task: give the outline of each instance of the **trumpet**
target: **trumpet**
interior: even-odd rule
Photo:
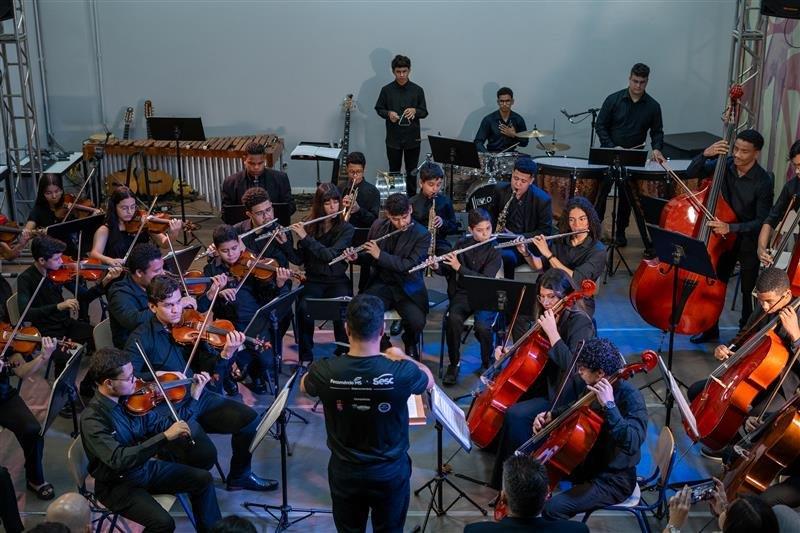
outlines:
[[[508,248],[523,244],[531,244],[538,235],[533,237],[522,239],[519,238],[497,245],[493,248],[498,249]],[[568,237],[580,234],[588,233],[590,229],[580,230],[571,232],[567,232],[550,236],[543,237],[545,241]]]
[[[336,217],[343,214],[345,210],[341,210],[334,213],[326,215],[313,219],[301,222],[303,227],[318,222],[328,219]],[[291,227],[279,227],[271,232],[266,233],[256,238],[255,241],[259,241],[270,238],[273,233],[279,234],[282,233],[287,233],[291,231]]]
[[[352,213],[353,204],[355,203],[356,193],[356,183],[353,179],[347,195],[345,195],[345,198],[350,197],[350,205],[346,207],[343,211],[343,221],[348,222],[350,217]]]
[[[371,240],[366,242],[374,242],[377,243],[406,230],[412,224],[409,224],[384,235]],[[328,263],[329,267],[343,260],[345,260],[346,256],[345,254],[341,254]],[[359,253],[363,251],[366,247],[366,243],[365,243],[353,249],[353,253]]]
[[[435,209],[436,205],[436,197],[434,196],[432,200],[432,204],[428,216],[428,230],[431,235],[431,242],[428,251],[428,257],[434,257],[436,246],[436,240],[437,230],[434,224],[436,213]],[[433,277],[433,269],[429,267],[425,272],[425,277]]]
[[[432,268],[447,256],[452,254],[454,255],[458,255],[469,250],[482,246],[497,239],[498,235],[493,233],[486,241],[479,242],[466,247],[451,251],[446,254],[439,256],[431,256],[422,263],[408,270],[408,273],[412,273],[425,268]]]

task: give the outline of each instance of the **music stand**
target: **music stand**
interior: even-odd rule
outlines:
[[[176,157],[176,163],[178,171],[179,191],[181,210],[181,221],[186,224],[184,184],[182,166],[180,158],[180,141],[206,141],[201,118],[163,117],[147,117],[147,126],[154,140],[175,141]],[[184,245],[188,245],[191,241],[187,239],[187,232],[184,228]],[[192,240],[197,238],[193,235]]]
[[[246,209],[244,205],[240,204],[233,205],[222,205],[220,218],[228,225],[233,225],[248,218],[246,214]]]
[[[459,445],[460,449],[470,452],[472,448],[469,430],[464,413],[439,387],[434,385],[430,393],[430,402],[431,412],[435,419],[435,427],[437,434],[437,474],[413,493],[417,496],[426,488],[430,491],[431,495],[424,521],[422,527],[417,526],[413,531],[425,532],[431,511],[435,512],[436,516],[442,516],[463,497],[485,516],[487,515],[487,510],[483,508],[448,478],[448,474],[452,473],[457,476],[450,465],[443,462],[443,429],[446,429]],[[448,506],[444,507],[443,496],[445,482],[458,494]]]
[[[164,269],[175,275],[179,275],[179,274],[176,268],[176,260],[182,272],[188,271],[202,247],[201,245],[195,245],[190,247],[175,251],[175,258],[173,258],[173,253],[169,252],[163,257]]]
[[[310,508],[293,508],[288,501],[288,494],[287,455],[288,447],[286,435],[286,426],[288,421],[287,404],[293,385],[300,372],[296,371],[288,380],[259,424],[255,435],[249,447],[249,452],[253,453],[270,431],[273,425],[277,422],[277,431],[281,452],[281,488],[282,496],[281,505],[274,505],[251,502],[245,502],[241,505],[248,510],[252,507],[257,507],[262,509],[278,522],[275,532],[281,532],[294,524],[312,516],[317,513],[329,513],[333,511]],[[290,513],[306,513],[302,516],[291,520]],[[279,515],[272,512],[279,511]]]
[[[72,412],[73,431],[71,435],[74,439],[80,434],[76,409],[76,402],[79,401],[75,385],[83,352],[85,351],[85,346],[81,346],[68,359],[64,369],[55,379],[51,389],[45,418],[40,431],[40,436],[43,437],[49,428],[58,416],[65,405],[69,404]],[[88,376],[83,379],[89,379]]]
[[[681,290],[682,299],[678,300],[678,292],[679,270],[685,270],[709,279],[718,279],[707,250],[706,245],[703,241],[678,233],[667,230],[655,225],[647,224],[648,228],[653,240],[656,256],[661,262],[672,266],[673,277],[667,368],[671,373],[673,360],[675,332],[687,300],[692,291]],[[665,405],[667,410],[665,425],[669,427],[674,397],[668,392]]]
[[[307,318],[312,320],[329,321],[345,321],[348,304],[352,299],[351,295],[331,298],[305,298]],[[321,399],[317,399],[311,411],[316,413],[316,409],[321,401]]]
[[[97,229],[102,225],[105,218],[105,214],[98,214],[83,218],[75,219],[50,225],[45,230],[47,235],[60,240],[68,244],[77,245],[77,241],[73,241],[73,236],[82,233],[85,235],[93,235]],[[91,246],[91,239],[86,238],[82,241],[87,244],[90,249]],[[77,252],[82,255],[82,249]]]
[[[607,250],[607,262],[602,284],[607,284],[607,278],[615,273],[620,263],[624,264],[629,275],[633,274],[627,262],[618,248],[616,241],[616,224],[618,197],[621,190],[626,196],[630,206],[633,202],[630,193],[625,184],[627,166],[645,166],[647,158],[648,150],[613,148],[591,148],[589,154],[589,163],[609,166],[609,175],[612,181],[612,185],[616,185],[617,194],[612,198],[612,218],[611,241]],[[614,253],[618,254],[619,260],[615,269],[614,265]]]
[[[478,154],[477,148],[474,142],[436,136],[428,136],[433,160],[442,164],[450,164],[449,170],[448,191],[450,197],[453,197],[454,184],[453,169],[454,165],[473,168],[481,168],[481,163]]]
[[[464,275],[461,280],[468,293],[468,300],[470,307],[474,310],[485,310],[502,312],[513,311],[517,305],[524,286],[526,291],[520,309],[532,309],[538,297],[537,284],[524,282],[502,278],[493,278]]]

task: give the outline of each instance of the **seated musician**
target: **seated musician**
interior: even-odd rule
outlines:
[[[13,260],[19,257],[20,253],[30,240],[31,236],[31,231],[24,228],[18,233],[14,232],[11,236],[11,241],[0,241],[0,259],[9,260]],[[4,215],[0,214],[0,230],[4,226],[13,227],[8,218]]]
[[[144,526],[145,531],[171,532],[175,530],[175,522],[168,512],[153,498],[151,494],[188,493],[199,532],[207,531],[221,516],[211,475],[205,469],[156,458],[168,444],[194,437],[188,422],[194,419],[198,410],[198,401],[209,378],[208,374],[197,374],[188,399],[175,408],[182,421],[176,421],[161,411],[152,410],[143,416],[130,416],[120,404],[120,400],[135,391],[135,374],[131,360],[126,353],[114,348],[103,348],[97,352],[92,360],[89,373],[94,377],[98,393],[87,406],[80,419],[83,446],[89,461],[88,470],[95,480],[95,493],[99,501],[110,510]]]
[[[329,266],[329,262],[341,254],[351,243],[354,231],[353,226],[339,216],[304,226],[302,221],[289,226],[298,237],[297,250],[299,264],[304,266],[306,277],[302,294],[297,304],[298,323],[300,336],[299,343],[299,358],[301,362],[309,362],[313,360],[314,335],[315,321],[306,316],[306,298],[333,298],[343,296],[352,296],[350,281],[346,274],[348,265],[343,261]],[[321,183],[313,198],[309,220],[339,212],[341,196],[338,187],[329,183]],[[336,319],[333,323],[335,340],[346,344],[347,338],[343,321]],[[347,353],[346,348],[337,345],[336,354]]]
[[[493,194],[493,199],[490,207],[497,233],[508,232],[525,237],[531,237],[537,234],[548,235],[552,234],[552,214],[551,199],[548,194],[533,183],[537,170],[536,162],[529,157],[521,157],[515,163],[510,184],[498,183]],[[514,247],[501,250],[505,278],[514,279],[514,269],[525,261],[522,256]]]
[[[16,387],[12,385],[10,379],[12,374],[23,380],[46,366],[56,347],[56,339],[43,336],[40,351],[28,360],[21,354],[9,349],[10,357],[0,359],[0,426],[8,429],[13,433],[20,445],[24,456],[24,465],[27,489],[31,491],[41,500],[52,500],[55,495],[54,486],[44,479],[43,456],[44,440],[40,434],[41,428],[39,422],[25,402],[19,395]]]
[[[508,150],[515,146],[523,147],[528,145],[529,140],[525,138],[519,138],[515,135],[526,130],[527,128],[523,117],[511,109],[514,103],[513,91],[507,87],[501,87],[497,92],[497,98],[498,110],[491,113],[483,118],[475,137],[474,142],[479,152],[500,152]]]
[[[436,232],[435,255],[441,255],[450,250],[451,246],[445,237],[456,233],[459,227],[451,199],[441,192],[444,176],[443,170],[437,163],[425,162],[421,167],[419,173],[420,192],[409,200],[412,207],[412,216],[416,222],[428,228],[432,225]],[[430,211],[435,200],[435,216],[433,221],[429,220]]]
[[[541,462],[529,456],[524,455],[518,456],[510,456],[503,464],[502,489],[498,500],[507,507],[507,516],[498,522],[486,521],[468,524],[464,529],[464,533],[503,532],[512,532],[563,533],[588,533],[590,529],[584,524],[576,521],[562,520],[547,520],[539,516],[544,506],[549,491],[547,470]]]
[[[757,252],[758,235],[763,222],[769,214],[773,199],[773,178],[757,162],[764,140],[760,133],[750,128],[737,134],[731,157],[726,157],[724,179],[721,189],[722,197],[729,203],[738,220],[731,224],[716,220],[707,223],[716,235],[733,234],[736,240],[733,250],[721,256],[717,266],[717,278],[726,284],[738,260],[740,267],[740,285],[742,297],[742,313],[738,324],[741,330],[753,310],[752,293],[758,275],[759,263]],[[686,175],[690,178],[712,176],[718,156],[727,156],[728,144],[723,140],[713,144],[695,157],[687,168]],[[717,323],[706,331],[691,337],[692,343],[704,343],[719,340],[719,328]]]
[[[42,278],[46,278],[24,318],[37,328],[42,335],[57,338],[68,338],[80,344],[86,345],[90,354],[93,350],[93,328],[88,322],[72,318],[71,313],[77,314],[81,304],[87,304],[103,294],[111,281],[120,276],[122,269],[115,267],[110,269],[101,282],[88,289],[80,288],[77,298],[64,299],[62,293],[62,285],[57,284],[47,277],[50,272],[60,269],[63,263],[62,256],[66,246],[63,242],[48,236],[39,236],[34,238],[31,244],[31,253],[34,263],[19,275],[17,282],[18,306],[20,313],[27,307]],[[68,354],[59,348],[53,357],[56,377],[65,368]],[[82,380],[80,390],[82,395],[89,396],[93,395],[90,380]]]
[[[533,316],[551,347],[547,352],[548,361],[542,373],[518,403],[508,407],[498,439],[498,445],[490,485],[499,490],[504,461],[523,443],[531,436],[531,425],[538,415],[552,408],[552,403],[558,394],[559,385],[565,378],[575,356],[583,345],[596,335],[594,325],[583,304],[579,301],[556,316],[553,310],[555,304],[576,289],[570,277],[561,269],[551,269],[541,275],[538,281],[538,297]],[[562,395],[562,402],[570,403],[579,397],[580,385],[573,374]],[[523,325],[518,318],[514,328],[521,334],[535,324]],[[499,346],[496,351],[498,357],[502,352]]]
[[[88,255],[93,258],[98,259],[104,264],[116,266],[123,266],[123,261],[133,242],[136,232],[126,232],[126,223],[130,223],[134,218],[139,216],[135,195],[126,186],[118,186],[109,197],[105,222],[95,231],[92,248]],[[143,243],[152,240],[164,249],[168,247],[167,239],[177,240],[183,225],[181,220],[173,218],[169,222],[169,237],[165,234],[150,234],[145,226],[137,238],[137,243]]]
[[[243,197],[246,191],[253,187],[260,187],[265,189],[272,201],[284,207],[280,210],[279,223],[285,226],[290,225],[290,217],[296,210],[289,179],[286,173],[267,168],[266,163],[266,147],[259,143],[251,143],[245,148],[246,154],[243,159],[243,170],[225,178],[222,185],[221,202],[222,206],[239,205],[243,204]],[[230,225],[240,221],[228,218],[224,221]]]
[[[761,227],[758,239],[758,256],[762,263],[766,265],[772,264],[773,260],[768,251],[773,230],[783,219],[791,203],[793,211],[797,212],[800,207],[800,140],[796,140],[789,149],[789,161],[794,170],[795,177],[787,180],[769,214]]]
[[[366,159],[362,152],[350,152],[346,161],[346,169],[349,179],[345,189],[341,190],[343,207],[348,208],[352,207],[350,211],[349,223],[356,228],[370,228],[375,220],[380,216],[380,195],[375,185],[365,180]],[[355,199],[353,200],[349,193],[351,187],[353,187]]]
[[[407,197],[401,193],[395,193],[388,197],[385,204],[386,219],[380,219],[373,223],[362,253],[357,254],[352,247],[344,251],[345,259],[351,262],[365,262],[371,266],[370,278],[363,293],[375,295],[381,299],[386,309],[396,309],[402,320],[405,351],[415,359],[419,359],[420,355],[417,343],[425,325],[428,309],[428,297],[421,270],[410,274],[408,270],[419,264],[427,258],[431,236],[425,227],[414,221],[412,217],[412,208]],[[379,243],[373,241],[397,230],[403,230]]]
[[[645,441],[648,418],[646,406],[640,391],[627,380],[618,381],[613,387],[607,380],[624,365],[624,359],[615,345],[610,340],[597,338],[587,341],[580,353],[577,362],[577,371],[585,388],[581,394],[591,391],[596,394],[596,403],[605,420],[596,441],[585,460],[568,476],[573,485],[569,490],[556,494],[546,502],[541,517],[548,519],[567,519],[583,512],[623,502],[631,495],[637,483],[636,468],[641,456],[641,446]],[[538,415],[533,424],[534,435],[570,406],[568,402],[560,401],[558,407]]]
[[[132,363],[134,376],[147,380],[152,379],[136,345],[148,356],[158,376],[166,372],[177,373],[182,377],[192,346],[184,346],[173,339],[172,330],[181,323],[184,308],[181,302],[180,282],[164,275],[154,277],[147,289],[149,305],[154,317],[139,326],[129,337],[125,349]],[[225,398],[209,390],[204,390],[196,405],[198,427],[192,427],[193,438],[197,441],[207,433],[230,434],[232,455],[227,480],[227,490],[274,490],[278,485],[277,481],[261,478],[251,471],[251,455],[248,448],[256,432],[259,419],[257,412],[242,403]],[[214,370],[219,356],[227,360],[238,351],[244,341],[244,334],[238,331],[231,331],[225,336],[225,344],[218,354],[203,341],[200,345],[187,373],[189,377],[196,372]],[[170,450],[180,462],[210,468],[215,462],[209,461],[205,450],[196,450],[200,445],[187,448],[176,447]],[[169,412],[167,406],[162,402],[154,411],[166,417]]]
[[[447,278],[449,305],[445,327],[446,331],[449,364],[442,384],[451,385],[456,383],[459,372],[461,337],[465,320],[474,313],[474,331],[480,345],[481,367],[487,369],[491,358],[493,334],[492,328],[496,315],[494,311],[475,310],[469,305],[467,289],[463,286],[463,276],[482,276],[494,279],[500,269],[501,261],[499,252],[490,243],[457,255],[450,253],[445,256],[441,269]],[[479,208],[470,212],[468,221],[470,236],[459,240],[454,250],[462,249],[480,242],[486,242],[491,236],[491,218],[486,210]]]
[[[275,219],[274,208],[269,195],[265,189],[258,187],[254,187],[246,191],[241,200],[245,207],[247,218],[233,225],[237,234],[241,235],[270,222]],[[277,260],[281,266],[288,267],[290,259],[294,259],[291,234],[283,232],[278,234],[263,256]],[[279,227],[279,222],[266,228],[247,235],[241,239],[246,248],[255,254],[259,253],[268,240],[256,240],[266,233]]]
[[[532,247],[520,244],[517,249],[534,270],[546,270],[550,268],[558,268],[570,275],[575,283],[579,284],[585,279],[596,281],[600,278],[605,267],[606,253],[605,247],[600,241],[602,229],[599,218],[592,204],[585,197],[575,196],[567,202],[559,222],[559,233],[583,231],[587,232],[560,239],[556,239],[549,244],[541,235],[535,237]],[[588,313],[594,315],[595,301],[593,297],[585,301]],[[531,254],[532,249],[536,252]]]

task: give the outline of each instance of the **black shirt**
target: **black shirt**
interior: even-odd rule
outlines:
[[[135,235],[123,231],[110,229],[107,223],[102,224],[109,229],[107,241],[102,255],[113,258],[124,258],[134,240]],[[143,229],[136,239],[137,244],[149,242],[151,241],[146,229]]]
[[[364,228],[368,229],[379,216],[380,210],[380,195],[375,185],[364,180],[356,186],[356,200],[360,209],[351,213],[349,223],[355,228]],[[350,182],[342,191],[342,196],[348,194]]]
[[[602,243],[587,236],[582,243],[576,246],[571,245],[569,238],[557,239],[549,244],[550,251],[563,265],[573,271],[572,279],[578,286],[585,278],[596,282],[604,271],[606,259],[606,249]],[[592,298],[584,300],[588,312],[593,316],[595,308],[595,300],[593,296]],[[550,268],[549,260],[542,258],[544,270]]]
[[[540,517],[510,517],[508,516],[499,521],[489,521],[477,522],[466,525],[464,529],[464,533],[492,533],[496,532],[511,533],[589,533],[589,528],[583,523],[571,520],[550,520]]]
[[[363,466],[396,461],[405,457],[409,448],[407,399],[413,394],[421,394],[427,389],[428,377],[411,361],[393,361],[381,355],[357,357],[347,355],[316,361],[310,366],[305,381],[305,390],[312,396],[319,396],[324,408],[328,446],[335,458],[342,462]]]
[[[459,291],[464,292],[468,291],[463,285],[463,276],[481,276],[494,278],[500,269],[502,262],[499,250],[494,248],[495,242],[493,241],[462,253],[457,256],[461,266],[457,274],[449,266],[442,264],[441,268],[448,281],[448,295],[451,299]],[[456,244],[454,250],[465,248],[476,243],[473,236],[460,239]]]
[[[602,147],[615,147],[632,148],[644,143],[649,128],[652,148],[661,151],[663,147],[663,127],[661,109],[657,101],[645,92],[636,103],[631,99],[628,88],[613,93],[606,98],[598,115],[596,129]]]
[[[293,236],[291,232],[285,233],[287,239],[285,243],[279,243],[277,239],[274,239],[263,255],[262,257],[275,259],[281,267],[288,268],[290,261],[294,259],[293,242]],[[259,255],[264,245],[266,245],[269,239],[256,240],[261,236],[270,231],[275,229],[275,225],[269,227],[250,234],[242,239],[247,249],[256,255]],[[249,218],[237,223],[233,226],[239,235],[247,232],[252,229],[252,224]]]
[[[443,238],[457,232],[459,226],[455,214],[452,202],[447,196],[440,192],[435,196],[436,206],[435,211],[436,215],[442,218],[443,223],[441,227],[437,229],[437,239]],[[410,203],[412,207],[412,216],[414,220],[425,227],[429,227],[429,215],[433,200],[420,193],[410,198]]]
[[[108,309],[113,342],[115,347],[123,349],[130,333],[142,323],[150,319],[153,315],[149,308],[146,290],[136,284],[129,274],[125,274],[122,278],[111,284],[108,291]]]
[[[509,206],[506,218],[506,231],[527,237],[531,237],[538,234],[550,235],[553,229],[552,218],[552,203],[549,194],[532,183],[519,200],[514,198]],[[494,189],[491,203],[489,209],[496,227],[499,218],[504,208],[513,194],[510,183],[498,183]]]
[[[42,206],[35,203],[29,214],[28,221],[33,221],[36,225],[37,228],[45,228],[51,225],[58,223],[59,221],[56,216],[54,211],[47,206]]]
[[[351,244],[354,232],[353,226],[346,222],[341,222],[325,233],[315,238],[308,233],[304,239],[298,241],[297,252],[299,263],[304,266],[307,281],[317,283],[335,283],[348,282],[347,274],[348,266],[347,261],[341,261],[333,265],[327,265],[330,261],[339,256]]]
[[[247,189],[254,187],[260,187],[266,190],[274,207],[276,217],[282,225],[289,226],[291,216],[297,209],[292,195],[290,182],[286,173],[267,168],[256,178],[251,178],[247,172],[243,170],[225,178],[222,185],[221,202],[223,206],[232,205],[242,205],[241,199]],[[237,222],[236,220],[225,220],[230,224]]]
[[[213,311],[216,318],[229,320],[234,323],[238,331],[244,331],[257,311],[281,292],[283,288],[279,290],[274,281],[274,276],[268,281],[259,280],[250,275],[236,295],[236,300],[229,302],[218,297]],[[210,277],[225,273],[230,278],[230,268],[217,258],[204,266],[203,272],[205,276]],[[211,301],[204,295],[198,299],[198,305],[204,312],[208,307]],[[228,287],[238,287],[239,281],[234,279]],[[288,280],[283,287],[292,286]]]
[[[399,85],[395,80],[381,88],[375,108],[378,115],[386,120],[386,146],[397,149],[412,148],[420,146],[420,120],[428,116],[424,92],[420,86],[409,80],[405,85]],[[416,108],[415,118],[409,122],[406,118],[393,124],[389,119],[389,112],[393,111],[402,117],[405,108]]]
[[[795,196],[799,196],[795,201],[792,209],[797,212],[800,205],[800,178],[794,177],[785,182],[777,200],[770,211],[764,222],[775,228],[783,218],[791,200]]]
[[[527,146],[529,141],[527,138],[515,138],[509,137],[500,133],[499,124],[501,123],[507,126],[513,126],[516,132],[520,133],[527,129],[525,122],[522,116],[515,112],[511,111],[508,121],[503,120],[498,109],[483,118],[475,137],[474,141],[479,152],[498,152],[503,151],[516,144],[521,147]]]

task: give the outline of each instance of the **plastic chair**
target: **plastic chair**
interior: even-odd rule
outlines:
[[[6,301],[6,306],[8,311],[9,319],[12,324],[17,324],[20,318],[20,313],[18,305],[18,295],[15,291]]]
[[[109,347],[114,347],[111,328],[110,325],[110,319],[104,319],[93,328],[93,338],[96,349],[99,349]]]

